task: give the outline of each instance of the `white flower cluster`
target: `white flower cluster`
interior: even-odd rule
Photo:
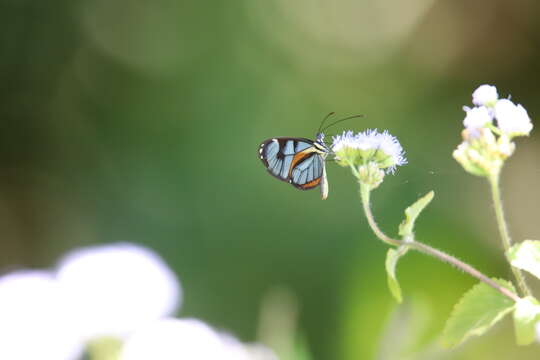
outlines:
[[[520,104],[516,105],[508,99],[499,99],[497,90],[495,86],[487,85],[481,85],[472,93],[472,101],[475,106],[474,108],[464,107],[466,114],[463,124],[469,130],[474,133],[479,129],[493,124],[494,118],[497,123],[497,129],[503,134],[511,138],[517,136],[528,136],[533,127],[532,123],[524,107]]]
[[[333,137],[333,143],[331,147],[338,165],[351,168],[354,176],[359,180],[360,184],[371,190],[377,188],[382,182],[386,173],[394,173],[397,166],[405,165],[407,162],[405,158],[403,149],[396,137],[392,136],[386,130],[380,133],[375,129],[370,129],[356,134],[351,131],[346,131],[339,135]]]
[[[372,130],[371,129],[355,134],[351,131],[346,131],[342,134],[333,137],[332,151],[336,154],[336,158],[339,162],[343,162],[347,165],[361,166],[370,162],[374,162],[378,163],[380,168],[385,169],[387,173],[394,173],[396,167],[408,163],[404,156],[404,151],[397,138],[389,134],[387,130],[380,133],[376,129]]]
[[[171,318],[181,304],[181,287],[174,273],[156,253],[144,247],[127,243],[119,243],[101,246],[93,246],[75,250],[67,254],[53,270],[21,270],[0,276],[0,359],[21,360],[79,360],[88,343],[104,338],[115,338],[121,347],[119,360],[160,359],[212,360],[216,359],[245,360],[276,360],[271,350],[253,352],[257,348],[245,345],[229,335],[220,333],[199,320]]]
[[[500,99],[496,87],[489,85],[481,85],[472,93],[472,101],[475,107],[462,107],[466,113],[463,123],[465,128],[462,133],[463,141],[453,153],[454,158],[470,173],[480,176],[493,176],[499,172],[506,158],[512,155],[515,148],[512,138],[519,136],[528,136],[533,126],[525,108],[521,104],[516,105],[508,99]]]

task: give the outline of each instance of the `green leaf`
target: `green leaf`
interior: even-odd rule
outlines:
[[[403,237],[411,236],[413,232],[414,224],[416,219],[426,206],[430,203],[434,196],[434,192],[432,191],[419,199],[405,210],[405,218],[399,227],[399,235]]]
[[[510,299],[501,294],[497,291],[484,283],[479,283],[472,288],[467,292],[463,296],[455,306],[450,317],[447,321],[443,334],[443,344],[449,347],[457,345],[461,343],[469,337],[474,335],[479,336],[483,334],[508,313],[514,309],[515,303]],[[514,292],[516,292],[512,284],[506,280],[494,279],[492,280]]]
[[[391,293],[399,304],[402,302],[402,296],[401,289],[396,276],[395,271],[398,259],[402,256],[407,252],[408,248],[402,246],[397,249],[398,250],[391,248],[388,250],[386,259],[385,264],[387,275],[387,281],[389,289]]]
[[[526,240],[521,243],[515,245],[510,248],[507,252],[507,256],[512,266],[527,271],[532,274],[538,278],[540,278],[540,241],[536,240]]]
[[[518,345],[527,345],[532,343],[535,339],[535,326],[538,321],[540,321],[540,303],[534,298],[530,296],[519,300],[516,304],[515,310],[513,314],[515,327],[516,341]]]

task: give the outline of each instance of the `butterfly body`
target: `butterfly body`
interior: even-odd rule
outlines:
[[[289,183],[298,189],[307,190],[320,186],[322,199],[326,199],[328,195],[328,185],[326,176],[325,159],[332,152],[324,142],[324,134],[318,133],[315,141],[304,138],[281,137],[268,139],[261,144],[259,148],[259,157],[270,174],[280,180]]]

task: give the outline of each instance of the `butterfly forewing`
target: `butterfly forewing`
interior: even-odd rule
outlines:
[[[283,181],[288,181],[291,167],[292,167],[295,156],[305,150],[313,147],[313,141],[301,138],[273,138],[265,141],[259,146],[259,157],[271,175]]]
[[[317,187],[322,183],[321,192],[324,200],[327,195],[327,188],[325,176],[325,168],[324,161],[327,154],[315,146],[314,141],[303,138],[274,138],[264,141],[259,148],[259,156],[269,173],[280,180],[288,182],[298,189],[307,190]]]

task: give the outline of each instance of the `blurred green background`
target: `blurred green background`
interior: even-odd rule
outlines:
[[[464,105],[470,105],[472,91],[483,82],[498,86],[499,94],[525,106],[534,122],[540,111],[540,4],[536,1],[375,0],[341,1],[213,1],[135,0],[57,1],[0,0],[0,66],[0,264],[2,269],[51,266],[66,250],[82,245],[120,241],[137,242],[158,251],[178,274],[185,294],[180,316],[196,316],[247,341],[256,341],[261,304],[272,289],[285,288],[295,295],[299,308],[297,331],[314,359],[396,359],[400,342],[411,359],[538,359],[538,345],[516,348],[510,318],[483,337],[473,339],[452,352],[440,350],[437,337],[456,300],[475,282],[466,275],[425,256],[411,253],[400,264],[398,273],[405,296],[405,304],[397,308],[387,289],[383,263],[387,247],[374,239],[363,217],[354,179],[346,169],[329,164],[330,197],[321,202],[318,191],[301,192],[269,176],[255,154],[261,140],[276,136],[313,137],[321,119],[332,110],[343,116],[361,113],[367,116],[329,129],[330,135],[345,129],[385,128],[400,139],[410,161],[373,193],[374,209],[382,228],[395,235],[405,207],[431,189],[437,197],[417,223],[417,238],[468,261],[489,275],[510,278],[497,235],[486,183],[465,173],[450,155],[460,141]],[[536,183],[540,173],[539,141],[534,130],[531,138],[521,139],[503,174],[503,189],[511,230],[516,240],[540,237],[537,225],[540,191]]]

